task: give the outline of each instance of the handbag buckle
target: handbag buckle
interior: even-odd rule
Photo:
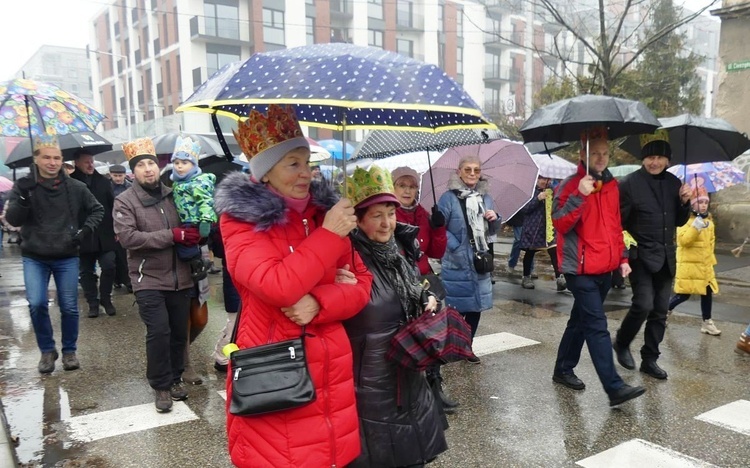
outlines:
[[[293,346],[289,346],[288,349],[290,353],[290,358],[293,360],[297,359],[296,358],[295,348]]]
[[[234,369],[234,374],[233,379],[234,381],[238,380],[239,374],[242,369],[241,367],[238,367]]]

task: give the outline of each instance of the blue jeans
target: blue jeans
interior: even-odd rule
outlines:
[[[50,276],[54,277],[61,316],[61,331],[62,353],[75,352],[79,328],[78,293],[79,257],[41,260],[23,256],[23,268],[26,291],[26,297],[29,304],[31,318],[38,346],[42,353],[55,351],[55,344],[52,326],[49,314],[48,299],[48,292]]]
[[[587,345],[593,364],[605,391],[609,394],[623,386],[623,381],[616,371],[614,362],[611,338],[607,328],[607,321],[603,308],[603,303],[610,288],[611,282],[611,273],[597,275],[577,275],[565,274],[568,289],[573,293],[574,303],[570,317],[560,343],[555,368],[555,374],[570,374],[578,364],[584,341]]]
[[[523,229],[523,226],[513,226],[514,239],[508,261],[508,266],[514,269],[517,264],[520,256],[521,249],[520,246],[520,241]]]

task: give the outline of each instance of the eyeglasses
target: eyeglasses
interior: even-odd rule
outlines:
[[[480,174],[481,172],[481,168],[475,167],[477,168],[470,167],[466,167],[462,169],[465,174],[473,174],[471,173]]]
[[[402,190],[418,190],[418,186],[414,185],[402,184],[396,184],[396,187]]]

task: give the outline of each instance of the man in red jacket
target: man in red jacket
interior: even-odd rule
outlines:
[[[560,343],[552,381],[575,390],[583,390],[586,386],[574,373],[585,340],[600,381],[609,397],[610,406],[615,406],[642,395],[646,390],[642,387],[633,387],[625,384],[615,369],[610,335],[607,328],[607,321],[603,308],[603,302],[611,286],[611,272],[618,268],[624,277],[630,273],[623,240],[619,206],[619,191],[617,182],[608,170],[609,150],[606,127],[596,127],[582,134],[581,159],[577,173],[564,180],[558,188],[554,198],[552,220],[557,233],[558,263],[575,300],[570,317]],[[585,167],[587,146],[589,153],[589,168]]]

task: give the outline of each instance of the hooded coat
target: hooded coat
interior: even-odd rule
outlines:
[[[328,186],[316,183],[311,185],[311,201],[302,213],[287,208],[284,199],[262,184],[251,181],[245,173],[231,173],[217,187],[215,201],[225,248],[227,267],[241,298],[241,308],[235,342],[240,349],[296,338],[301,335],[301,328],[286,317],[280,308],[293,306],[306,294],[312,295],[320,305],[320,311],[307,326],[305,344],[308,366],[316,390],[317,400],[300,408],[251,417],[238,417],[229,413],[229,398],[227,402],[227,424],[229,451],[233,463],[239,467],[319,467],[345,466],[360,454],[359,427],[355,403],[351,345],[341,322],[357,314],[370,300],[372,276],[352,248],[349,240],[321,227],[327,210],[336,202],[337,197]],[[355,285],[334,283],[336,270],[349,264],[358,281]],[[227,394],[232,392],[232,373],[230,368],[227,375]]]
[[[447,248],[442,260],[441,278],[446,290],[445,303],[453,307],[462,313],[483,311],[492,308],[492,286],[490,273],[478,274],[474,268],[473,259],[473,249],[469,242],[466,223],[459,199],[451,190],[462,189],[466,188],[457,175],[453,174],[450,180],[446,192],[439,198],[438,207],[446,218],[447,236]],[[483,197],[484,205],[486,210],[494,210],[494,202],[487,192],[490,184],[485,180],[481,178],[477,185],[476,189]],[[489,230],[485,232],[486,237],[497,233],[501,225],[500,217],[489,224]]]
[[[385,268],[358,246],[358,251],[373,276],[371,299],[362,311],[354,317],[343,322],[352,345],[357,402],[362,436],[362,455],[351,464],[349,468],[377,467],[381,468],[417,465],[429,461],[447,449],[442,420],[433,394],[423,373],[402,368],[384,358],[390,347],[390,341],[403,325],[406,315],[392,280],[393,273]],[[414,241],[419,231],[415,226],[398,223],[394,235],[398,244],[404,251],[404,256],[410,264],[415,264],[420,254]]]
[[[677,266],[674,289],[675,293],[682,294],[691,294],[706,295],[706,287],[710,287],[713,293],[719,293],[719,288],[715,276],[714,267],[717,263],[714,251],[715,245],[715,228],[714,221],[710,216],[705,219],[709,222],[707,227],[699,231],[692,225],[697,215],[692,214],[688,222],[677,229]]]

